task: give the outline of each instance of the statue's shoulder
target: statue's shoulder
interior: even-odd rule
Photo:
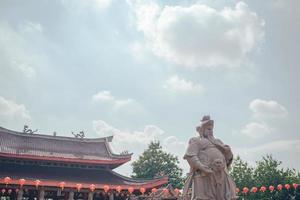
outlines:
[[[208,139],[204,138],[196,137],[194,137],[190,139],[189,142],[190,145],[196,145],[200,147],[206,146],[208,146],[206,145],[210,143]]]
[[[199,137],[192,137],[191,139],[190,137],[189,144],[200,144],[201,138]]]

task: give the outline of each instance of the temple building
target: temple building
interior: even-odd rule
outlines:
[[[23,199],[56,200],[60,199],[71,200],[75,199],[92,200],[124,200],[132,195],[140,195],[155,188],[158,188],[168,182],[168,178],[164,177],[148,180],[135,179],[123,176],[112,170],[131,160],[132,154],[124,153],[119,155],[113,153],[110,146],[113,136],[93,139],[81,137],[66,137],[62,136],[38,134],[31,132],[19,132],[10,130],[0,127],[0,199],[15,199],[19,200]]]

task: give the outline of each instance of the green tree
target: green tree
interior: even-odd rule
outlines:
[[[178,157],[175,156],[169,153],[163,152],[162,147],[158,141],[152,141],[148,147],[138,159],[132,163],[133,169],[133,178],[153,178],[158,177],[166,174],[169,178],[169,183],[171,183],[174,188],[182,188],[183,185],[182,170],[178,165],[179,163]]]
[[[294,169],[285,169],[281,167],[282,162],[275,159],[270,155],[265,155],[261,160],[257,162],[255,167],[251,167],[247,162],[242,161],[240,157],[237,157],[234,161],[231,167],[230,173],[236,183],[237,186],[241,191],[244,187],[248,187],[250,189],[254,186],[259,189],[262,186],[264,186],[268,189],[264,192],[251,193],[244,194],[239,192],[240,198],[238,199],[259,200],[291,200],[293,199],[300,200],[300,187],[296,190],[292,187],[288,190],[284,188],[280,191],[276,189],[278,184],[285,184],[300,183],[300,174]],[[271,185],[275,187],[275,189],[272,193],[268,188]]]
[[[231,176],[234,180],[238,188],[242,189],[244,187],[248,187],[250,188],[256,185],[255,181],[253,177],[254,168],[250,166],[249,165],[248,163],[244,161],[238,156],[234,160],[231,166],[230,173]]]

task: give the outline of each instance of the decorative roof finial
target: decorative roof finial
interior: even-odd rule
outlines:
[[[85,134],[84,131],[80,131],[80,132],[76,134],[72,131],[71,133],[73,133],[71,134],[75,136],[75,138],[81,138],[81,139],[85,138]]]
[[[24,125],[23,133],[28,134],[33,134],[39,130],[37,129],[33,131],[31,128],[30,130],[28,125]]]

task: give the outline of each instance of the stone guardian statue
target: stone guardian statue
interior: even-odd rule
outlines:
[[[229,177],[228,168],[232,164],[233,155],[231,149],[228,145],[223,144],[221,140],[215,138],[213,134],[214,121],[210,119],[210,116],[204,116],[200,125],[195,128],[199,134],[199,137],[195,137],[190,139],[184,158],[186,159],[190,166],[190,173],[184,187],[183,193],[185,200],[191,184],[192,186],[191,200],[233,200],[237,199],[235,192],[236,185],[230,176]]]

